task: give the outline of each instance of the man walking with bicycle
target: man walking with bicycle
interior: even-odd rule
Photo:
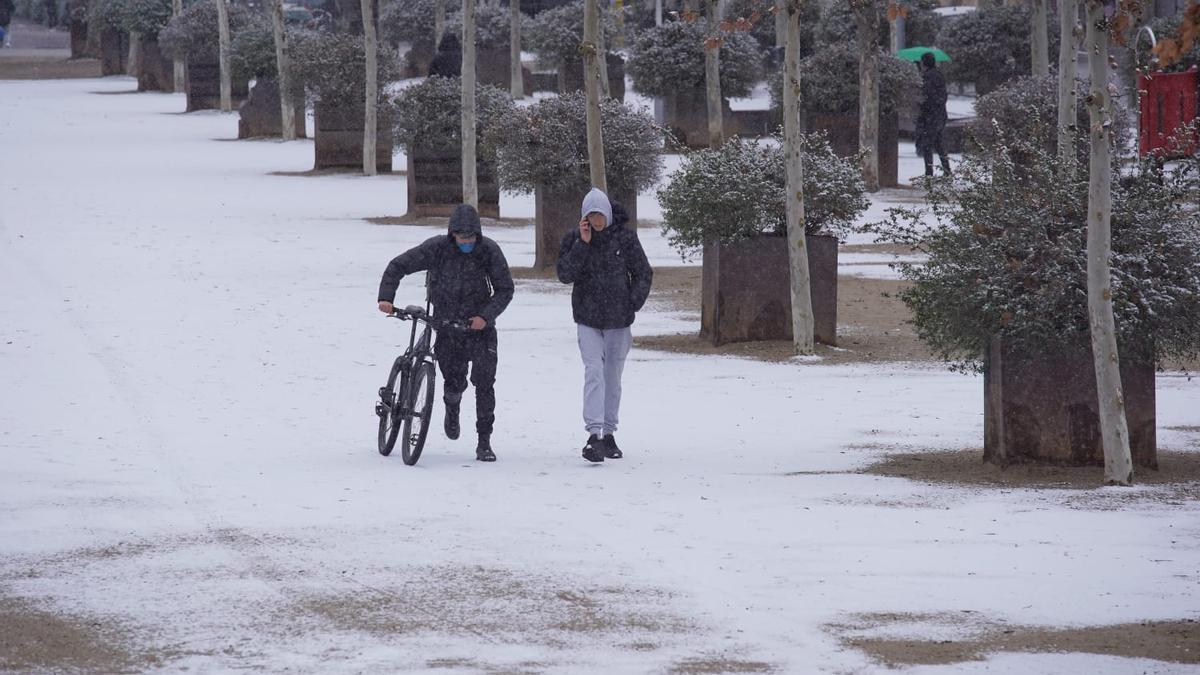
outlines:
[[[470,330],[466,332],[448,331],[437,335],[435,351],[445,383],[445,433],[452,441],[460,436],[459,412],[462,395],[467,387],[468,368],[476,397],[477,461],[492,462],[497,458],[489,442],[494,423],[495,398],[494,387],[497,365],[497,335],[494,320],[509,305],[514,293],[514,283],[503,252],[495,241],[483,236],[479,215],[471,205],[460,204],[451,215],[448,234],[435,236],[394,258],[383,273],[378,295],[379,310],[387,314],[392,313],[396,291],[403,276],[427,270],[434,317],[450,320],[467,320]]]

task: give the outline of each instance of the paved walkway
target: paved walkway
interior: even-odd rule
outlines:
[[[0,80],[55,79],[101,77],[100,61],[90,58],[71,60],[69,31],[59,29],[49,29],[39,24],[23,19],[14,19],[9,28],[9,46],[0,49]]]

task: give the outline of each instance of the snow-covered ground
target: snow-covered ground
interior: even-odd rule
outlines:
[[[373,401],[405,331],[374,309],[378,278],[389,258],[441,228],[372,225],[363,218],[403,214],[404,177],[274,175],[311,168],[312,142],[235,142],[236,115],[184,114],[179,95],[115,95],[134,88],[129,78],[108,79],[0,84],[0,595],[127,633],[137,646],[163,654],[160,669],[208,672],[250,668],[307,672],[698,672],[704,662],[767,664],[778,672],[871,672],[879,667],[827,629],[860,613],[952,614],[1030,625],[1074,626],[1200,617],[1200,512],[1195,503],[1146,502],[1116,510],[1070,508],[1061,492],[954,488],[853,473],[892,445],[920,450],[978,447],[982,436],[981,381],[932,366],[829,366],[633,351],[627,369],[620,439],[627,459],[592,466],[581,460],[580,369],[566,288],[547,281],[522,282],[500,325],[496,465],[475,464],[470,439],[449,443],[435,428],[419,466],[408,467],[375,451]],[[1036,654],[999,656],[972,667],[990,672],[1186,672],[1185,666],[1105,656]],[[1200,423],[1200,383],[1166,373],[1158,383],[1159,446],[1197,449],[1194,436],[1167,429]],[[679,315],[647,311],[634,324],[637,334],[696,330]],[[518,265],[531,261],[531,229],[490,230]],[[666,264],[671,253],[655,230],[642,230],[654,260]],[[403,282],[398,302],[420,299],[420,280]],[[505,198],[506,216],[530,202]],[[958,672],[953,666],[919,668],[921,673]],[[1102,502],[1110,489],[1086,492]]]

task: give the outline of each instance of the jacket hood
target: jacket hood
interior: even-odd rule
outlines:
[[[482,234],[482,228],[480,219],[475,208],[468,204],[461,204],[456,206],[450,217],[448,229],[449,234],[474,235],[478,236]]]
[[[604,215],[607,223],[613,224],[613,210],[609,199],[605,193],[597,188],[592,188],[583,199],[581,210],[581,219],[585,218],[589,213],[596,212]]]

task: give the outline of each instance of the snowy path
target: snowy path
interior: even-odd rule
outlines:
[[[1037,625],[1079,625],[1195,616],[1200,603],[1200,508],[1154,503],[1116,511],[1067,508],[1061,495],[1021,490],[982,492],[851,473],[891,446],[956,449],[980,444],[981,382],[934,368],[801,366],[636,351],[628,364],[621,440],[628,459],[590,467],[578,458],[580,371],[567,293],[549,282],[520,282],[515,302],[502,317],[495,465],[477,465],[467,439],[451,444],[435,431],[417,468],[375,453],[372,404],[402,330],[373,309],[379,274],[390,257],[438,228],[374,226],[362,218],[402,213],[404,177],[277,176],[311,168],[311,143],[233,142],[236,116],[183,114],[180,96],[127,94],[131,80],[0,83],[0,386],[0,593],[126,631],[136,647],[163,653],[166,670],[295,669],[310,672],[660,672],[716,662],[745,672],[766,663],[782,672],[870,672],[873,663],[822,628],[859,612],[979,613],[990,618]],[[1041,655],[988,661],[999,672],[1122,672],[1148,664],[1169,673],[1183,668],[1113,657]],[[1159,426],[1197,425],[1200,383],[1166,376],[1159,383]],[[520,265],[533,248],[528,228],[492,231]],[[674,315],[645,314],[634,327],[641,333],[694,328]],[[1159,444],[1182,449],[1196,437],[1164,430]],[[422,293],[416,279],[402,283],[400,301]]]

